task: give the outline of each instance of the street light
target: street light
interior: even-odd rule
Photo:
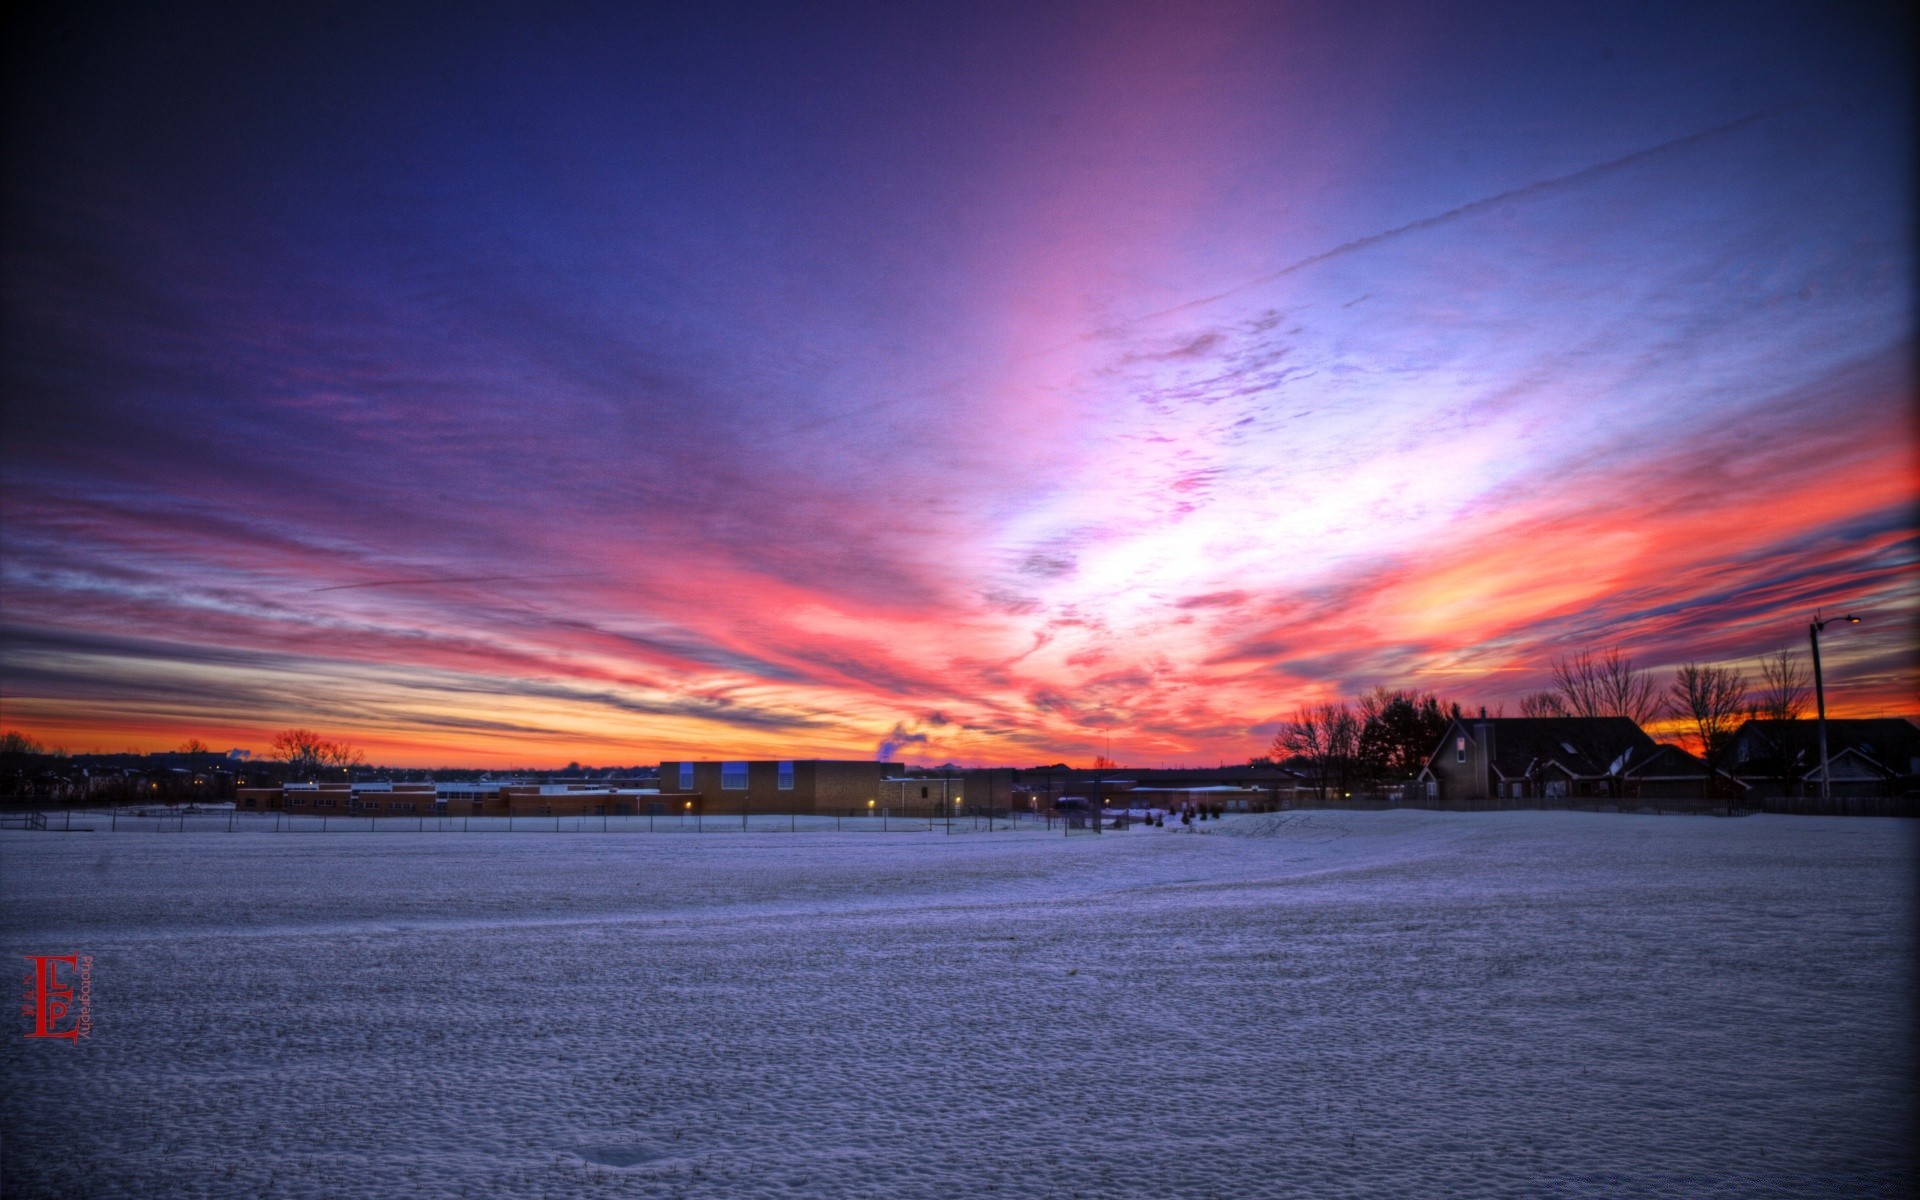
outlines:
[[[1826,714],[1819,646],[1819,633],[1834,620],[1843,620],[1850,624],[1859,624],[1861,619],[1853,615],[1848,615],[1843,618],[1824,618],[1818,612],[1809,626],[1809,635],[1812,652],[1812,662],[1815,679],[1818,722],[1818,739],[1821,767],[1820,797],[1824,803],[1831,800],[1830,787]]]

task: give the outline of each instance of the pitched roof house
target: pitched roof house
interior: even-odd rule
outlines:
[[[1430,796],[1454,799],[1517,798],[1620,795],[1624,771],[1637,762],[1650,760],[1660,748],[1631,718],[1619,717],[1486,718],[1456,718],[1420,773]]]
[[[1835,795],[1890,796],[1913,793],[1920,784],[1920,728],[1901,718],[1829,719],[1826,724],[1832,791]],[[1820,769],[1818,722],[1812,719],[1788,720],[1759,719],[1746,721],[1734,734],[1730,757],[1732,773],[1767,795],[1789,795],[1818,789]]]
[[[1723,768],[1710,773],[1706,761],[1676,745],[1658,743],[1651,754],[1633,756],[1620,772],[1623,796],[1644,799],[1693,799],[1711,796],[1744,795],[1751,786]]]

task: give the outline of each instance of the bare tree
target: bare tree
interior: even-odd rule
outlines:
[[[323,762],[327,765],[343,770],[366,763],[364,751],[345,742],[327,742],[325,746]]]
[[[1313,707],[1303,707],[1297,710],[1293,718],[1282,723],[1275,735],[1269,750],[1270,756],[1279,762],[1291,758],[1301,758],[1316,768],[1317,785],[1323,799],[1325,789],[1324,776],[1317,768],[1325,761],[1326,753],[1324,731]]]
[[[1587,649],[1571,657],[1553,662],[1554,690],[1565,709],[1565,713],[1540,715],[1567,715],[1587,717],[1625,716],[1642,726],[1657,717],[1663,709],[1658,684],[1650,673],[1635,668],[1632,661],[1615,648],[1597,656]]]
[[[1325,733],[1328,770],[1322,775],[1331,774],[1334,789],[1344,796],[1353,785],[1360,766],[1361,737],[1364,726],[1362,720],[1346,703],[1320,705],[1320,720]]]
[[[318,733],[302,728],[283,730],[276,735],[272,743],[271,752],[274,758],[285,761],[295,774],[312,774],[324,763],[324,753],[327,743]]]
[[[180,746],[178,752],[185,754],[204,754],[210,752],[210,747],[203,741],[196,737],[190,737]]]
[[[1520,703],[1520,709],[1523,716],[1536,718],[1547,717],[1564,717],[1570,714],[1559,692],[1550,690],[1531,693],[1523,698]]]
[[[1805,709],[1812,688],[1809,670],[1796,652],[1788,648],[1764,657],[1760,664],[1760,687],[1750,713],[1757,718],[1775,720],[1797,720]]]
[[[1673,716],[1689,723],[1709,769],[1708,788],[1717,786],[1717,772],[1746,703],[1746,681],[1737,669],[1706,664],[1687,663],[1678,668],[1668,692],[1668,707]]]
[[[1747,754],[1741,761],[1746,771],[1776,780],[1784,795],[1795,789],[1807,764],[1802,762],[1790,727],[1771,723],[1796,721],[1804,711],[1811,689],[1810,672],[1796,653],[1788,648],[1760,659],[1760,687],[1749,703],[1746,714],[1753,722]]]
[[[1283,723],[1275,737],[1269,752],[1277,759],[1293,757],[1305,760],[1312,771],[1320,798],[1325,799],[1330,786],[1344,790],[1357,755],[1361,723],[1345,703],[1324,703],[1298,709],[1292,719]]]
[[[346,769],[365,762],[364,752],[347,743],[331,741],[310,730],[298,728],[283,731],[276,735],[272,744],[273,757],[285,761],[296,774],[313,775],[326,768]]]

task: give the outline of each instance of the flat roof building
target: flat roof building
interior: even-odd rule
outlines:
[[[660,764],[659,785],[662,800],[675,812],[690,801],[696,810],[710,815],[765,813],[833,815],[864,812],[881,802],[885,778],[903,773],[901,764],[848,760],[670,760]]]

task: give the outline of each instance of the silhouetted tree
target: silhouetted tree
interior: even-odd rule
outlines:
[[[1806,665],[1794,650],[1784,649],[1774,654],[1763,657],[1760,664],[1760,687],[1749,712],[1758,719],[1781,720],[1797,720],[1804,710],[1811,693],[1811,676]]]
[[[1274,758],[1296,757],[1305,761],[1314,775],[1319,796],[1324,800],[1329,790],[1344,792],[1351,786],[1358,763],[1361,722],[1348,704],[1331,702],[1299,708],[1292,720],[1283,723],[1272,744],[1271,753]]]
[[[1547,690],[1531,693],[1523,698],[1520,703],[1520,710],[1523,716],[1537,718],[1565,717],[1571,715],[1559,692]]]
[[[1708,788],[1717,790],[1718,778],[1716,774],[1746,702],[1746,681],[1737,669],[1706,664],[1686,663],[1677,669],[1667,696],[1668,710],[1677,718],[1689,723],[1709,769]]]
[[[1811,677],[1806,665],[1793,650],[1784,649],[1760,660],[1760,688],[1747,707],[1746,716],[1755,722],[1749,735],[1754,757],[1746,769],[1776,781],[1784,795],[1790,792],[1802,775],[1805,764],[1799,762],[1791,727],[1764,723],[1796,721],[1804,711],[1811,692]]]
[[[1360,700],[1357,754],[1361,775],[1370,779],[1408,779],[1417,774],[1444,735],[1451,715],[1458,715],[1459,705],[1444,705],[1435,695],[1404,690],[1390,690],[1382,685]]]
[[[325,746],[323,762],[328,766],[346,771],[352,767],[364,764],[366,760],[363,751],[344,742],[328,742]]]
[[[27,755],[41,755],[46,753],[45,747],[35,739],[15,731],[0,732],[0,754]]]
[[[1662,706],[1658,684],[1649,673],[1635,668],[1632,662],[1615,647],[1598,656],[1587,650],[1553,664],[1554,690],[1565,709],[1565,713],[1542,713],[1529,715],[1563,715],[1587,717],[1624,716],[1643,726],[1659,715]]]
[[[347,743],[330,741],[310,730],[298,728],[283,731],[275,736],[272,746],[273,757],[286,761],[294,774],[313,775],[326,768],[348,769],[365,761],[363,752]]]

